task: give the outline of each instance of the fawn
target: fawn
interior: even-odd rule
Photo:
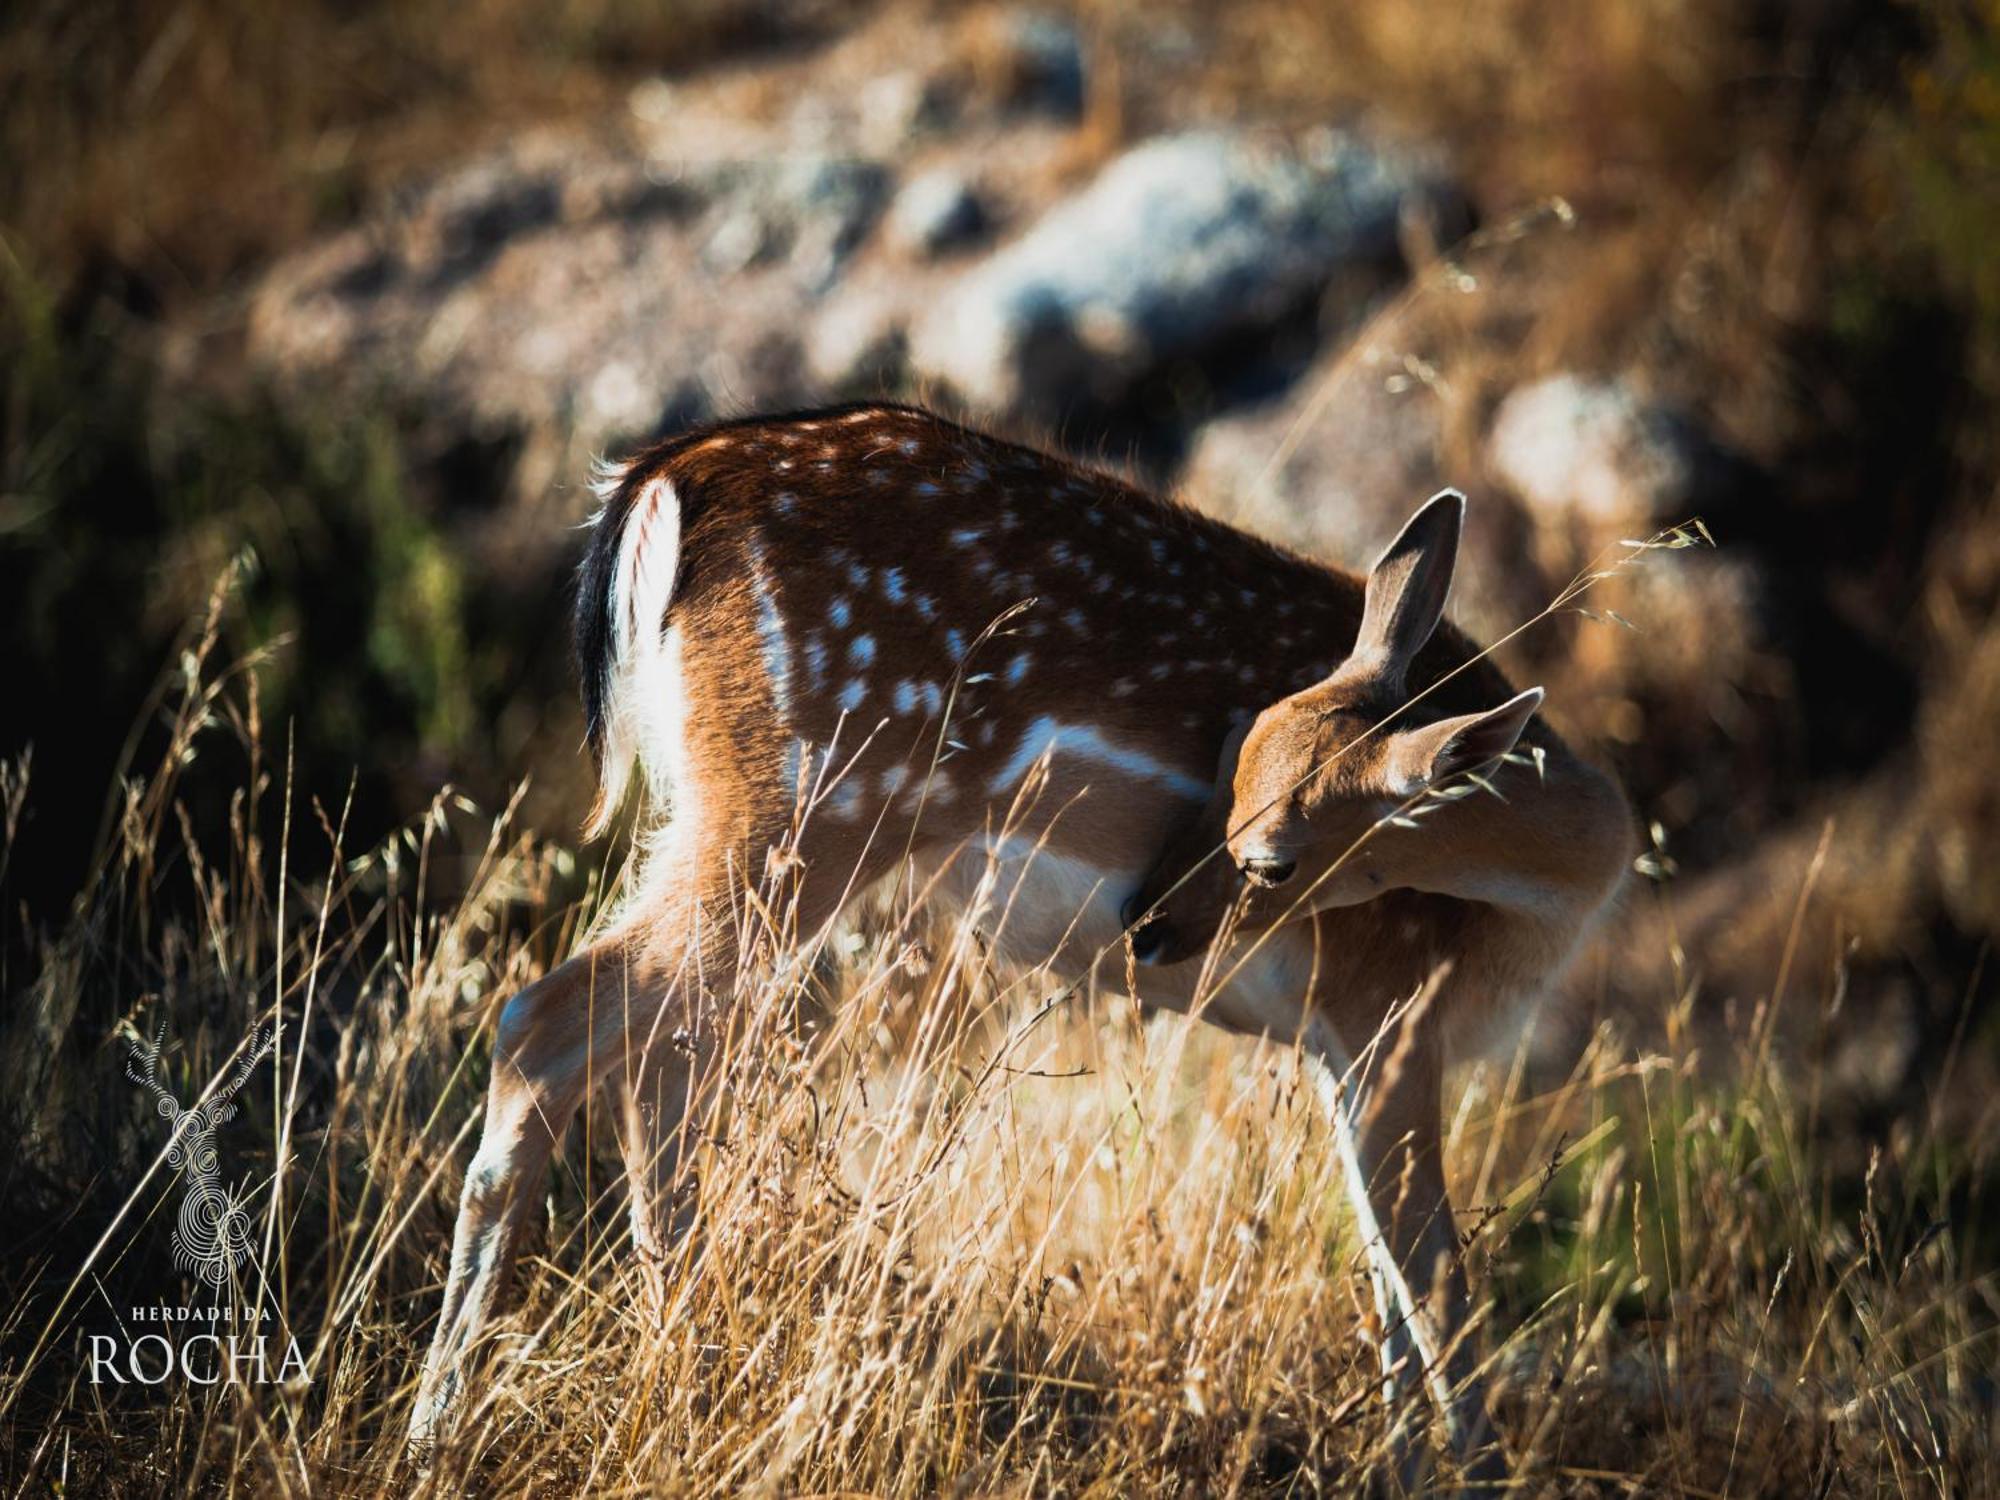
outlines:
[[[628,1171],[635,1250],[655,1264],[666,1248],[681,1125],[701,1084],[703,1056],[738,959],[730,901],[784,847],[802,935],[824,928],[865,887],[915,866],[946,908],[969,909],[1001,882],[999,953],[1070,977],[1134,975],[1143,1006],[1189,1011],[1240,1033],[1296,1041],[1319,1064],[1383,1308],[1386,1379],[1430,1391],[1462,1449],[1482,1435],[1485,1403],[1462,1330],[1466,1303],[1439,1157],[1440,1027],[1533,989],[1563,959],[1628,862],[1629,816],[1620,793],[1532,719],[1541,694],[1518,694],[1442,616],[1463,502],[1449,491],[1416,514],[1364,582],[1074,463],[972,431],[917,408],[867,405],[715,425],[653,446],[609,478],[580,574],[575,641],[600,790],[589,831],[604,830],[637,772],[671,807],[620,911],[582,952],[508,1001],[500,1018],[482,1139],[464,1182],[442,1313],[423,1372],[411,1438],[427,1444],[464,1388],[469,1353],[498,1306],[520,1231],[566,1124],[594,1085],[612,1089]],[[1520,742],[1537,764],[1494,768],[1494,796],[1460,797],[1406,828],[1383,816],[1426,786],[1497,761]],[[1226,909],[1238,909],[1221,982],[1194,962]],[[1016,798],[1031,776],[1041,793],[1024,811]]]

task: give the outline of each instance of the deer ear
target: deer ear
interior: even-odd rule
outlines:
[[[1508,753],[1544,700],[1544,689],[1535,686],[1489,711],[1448,719],[1392,735],[1388,749],[1388,771],[1394,793],[1405,797],[1461,772],[1476,769]]]
[[[1462,493],[1447,488],[1418,510],[1376,561],[1367,578],[1363,616],[1350,662],[1353,667],[1381,676],[1399,689],[1410,662],[1429,639],[1441,618],[1450,587],[1466,504]]]

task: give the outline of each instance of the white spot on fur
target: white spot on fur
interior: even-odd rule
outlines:
[[[842,821],[854,821],[862,811],[863,788],[858,777],[851,772],[824,795],[823,801],[829,815]]]
[[[749,546],[753,588],[757,598],[757,628],[767,678],[771,685],[773,708],[781,723],[788,723],[791,715],[793,684],[792,652],[776,597],[775,584],[766,565],[763,538],[752,532]]]
[[[1076,758],[1094,761],[1128,775],[1158,782],[1193,800],[1206,800],[1209,784],[1186,775],[1141,752],[1111,743],[1094,726],[1065,723],[1047,715],[1031,722],[1006,764],[988,781],[989,790],[998,796],[1013,789],[1045,753],[1065,760]]]

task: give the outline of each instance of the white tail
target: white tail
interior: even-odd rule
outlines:
[[[592,604],[606,616],[610,657],[588,680],[602,684],[601,696],[593,701],[592,732],[599,759],[600,792],[587,829],[593,836],[602,832],[625,795],[634,763],[644,764],[655,797],[665,794],[680,729],[672,716],[680,700],[675,664],[666,647],[665,632],[679,561],[680,506],[670,478],[652,476],[627,496],[614,471],[600,481],[601,507],[593,524],[598,536],[617,539],[602,600]],[[623,502],[616,521],[609,518],[612,507]]]
[[[1136,934],[1140,1001],[1303,1044],[1323,1066],[1378,1277],[1391,1379],[1422,1378],[1467,1446],[1482,1432],[1483,1401],[1459,1336],[1464,1300],[1438,1150],[1441,1021],[1530,988],[1559,962],[1618,879],[1629,836],[1622,798],[1532,719],[1540,695],[1519,695],[1442,616],[1463,501],[1450,494],[1422,510],[1366,580],[1311,563],[1105,475],[906,407],[870,406],[720,425],[642,453],[609,483],[580,577],[575,644],[601,791],[592,829],[608,823],[638,766],[671,806],[656,856],[612,932],[506,1006],[482,1146],[467,1176],[445,1301],[412,1431],[426,1440],[461,1386],[466,1353],[499,1302],[519,1223],[563,1127],[589,1088],[612,1075],[634,1130],[634,1234],[643,1250],[662,1247],[678,1125],[702,1058],[651,1040],[694,1033],[701,995],[727,993],[736,957],[725,912],[735,883],[796,830],[802,932],[909,857],[932,873],[940,902],[972,903],[974,882],[952,860],[968,844],[987,849],[1012,883],[1000,952],[1080,977],[1119,947],[1128,915],[1152,917]],[[1410,830],[1383,823],[1398,802],[1506,754],[1520,739],[1537,765],[1494,769],[1507,798],[1455,798]],[[1228,914],[1244,918],[1226,983],[1209,995],[1193,962]],[[1378,1045],[1385,1018],[1422,991],[1396,1044]],[[1031,774],[1046,780],[1025,816],[1017,800]]]

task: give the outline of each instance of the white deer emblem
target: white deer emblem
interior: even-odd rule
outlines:
[[[221,1182],[214,1132],[237,1113],[233,1098],[268,1049],[271,1038],[268,1028],[261,1029],[236,1071],[206,1102],[186,1110],[157,1078],[164,1020],[150,1044],[134,1040],[126,1075],[155,1095],[155,1111],[169,1123],[168,1165],[185,1173],[187,1186],[172,1239],[176,1264],[211,1286],[222,1287],[250,1252],[251,1222],[247,1201]],[[143,1072],[133,1070],[134,1062],[143,1064]]]

